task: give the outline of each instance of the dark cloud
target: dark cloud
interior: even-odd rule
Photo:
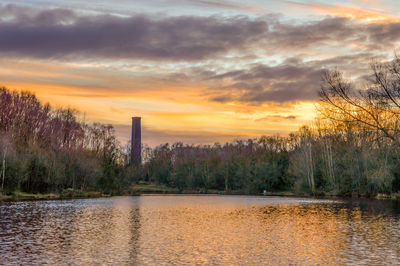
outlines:
[[[302,23],[282,23],[276,19],[275,23],[270,22],[270,29],[268,36],[267,44],[279,49],[291,49],[295,48],[300,49],[308,48],[314,46],[323,46],[343,48],[346,47],[358,47],[358,50],[366,52],[371,51],[385,51],[396,48],[396,44],[400,39],[400,23],[385,21],[378,23],[370,23],[356,20],[346,17],[332,17],[328,16],[320,20]]]
[[[336,17],[325,17],[323,19],[300,24],[296,23],[291,23],[293,24],[276,22],[271,29],[270,36],[270,42],[280,49],[297,47],[299,49],[307,48],[312,45],[325,45],[334,46],[339,43],[343,45],[348,41],[361,40],[361,37],[365,37],[365,32],[361,31],[361,26],[363,25],[348,18]]]
[[[327,70],[337,68],[349,75],[361,85],[370,74],[369,65],[375,57],[373,53],[358,53],[358,54],[339,56],[322,60],[315,60],[304,62],[298,57],[289,58],[279,65],[273,66],[262,64],[251,65],[242,69],[222,73],[208,72],[198,72],[203,74],[202,78],[212,82],[217,85],[210,86],[207,92],[211,101],[224,103],[229,102],[240,102],[252,104],[256,104],[278,102],[278,103],[304,101],[311,101],[319,99],[317,93],[320,88],[322,73]]]
[[[14,19],[0,21],[0,52],[10,54],[43,58],[55,58],[71,56],[79,57],[83,56],[132,59],[140,58],[153,59],[171,59],[188,60],[201,59],[234,49],[244,48],[251,43],[259,40],[268,30],[268,24],[262,20],[252,20],[245,17],[233,17],[229,18],[215,17],[181,17],[155,18],[143,15],[138,15],[125,18],[107,15],[95,16],[77,16],[73,11],[57,9],[49,10],[33,13],[27,12],[26,16],[21,16],[22,10],[17,8]],[[7,5],[5,9],[14,10]]]
[[[290,22],[282,23],[277,15],[270,15],[253,19],[246,16],[223,17],[219,16],[204,17],[200,16],[158,17],[147,15],[134,15],[125,17],[108,15],[79,15],[71,10],[61,9],[42,10],[12,5],[0,6],[0,54],[22,57],[26,56],[49,59],[60,58],[95,58],[165,60],[200,60],[212,58],[218,55],[225,55],[231,51],[240,51],[243,55],[250,54],[254,48],[274,52],[284,49],[288,51],[304,49],[313,45],[342,46],[350,43],[358,45],[365,51],[371,51],[393,49],[400,38],[400,23],[372,24],[357,22],[348,18],[330,17],[304,23]],[[202,1],[198,3],[211,4],[215,1]]]
[[[253,66],[248,69],[234,71],[212,76],[208,79],[217,80],[223,79],[224,82],[230,84],[220,87],[210,87],[211,94],[217,94],[210,97],[212,101],[223,102],[230,102],[235,101],[252,103],[275,102],[286,102],[304,100],[315,100],[317,96],[317,90],[319,89],[322,71],[321,67],[313,66],[301,63],[297,64],[285,64],[276,66],[269,66],[261,64]]]
[[[154,77],[139,73],[140,78],[164,84],[171,83],[178,84],[189,83],[210,86],[206,93],[211,101],[220,102],[239,102],[251,104],[259,104],[267,102],[294,102],[304,100],[316,100],[323,70],[338,66],[339,69],[356,76],[365,76],[365,67],[374,55],[394,49],[395,45],[400,39],[400,23],[395,22],[386,24],[357,22],[348,18],[326,17],[320,20],[301,23],[284,23],[275,15],[261,17],[254,19],[244,16],[229,17],[213,16],[156,17],[148,15],[133,15],[124,17],[108,15],[82,15],[66,9],[57,9],[41,10],[29,7],[8,6],[0,6],[0,54],[4,56],[56,59],[72,58],[85,59],[89,58],[165,60],[179,61],[198,60],[207,60],[207,67],[200,66],[192,67],[197,71],[191,71],[189,66],[177,67],[176,73],[158,73]],[[221,72],[217,66],[224,67],[219,55],[227,55],[231,51],[236,51],[244,58],[255,49],[267,50],[287,58],[284,62],[278,65],[250,64],[246,59],[239,61],[237,70]],[[349,43],[360,46],[358,53],[322,60],[304,62],[298,55],[298,50],[313,46],[323,47],[324,45],[342,48]],[[94,83],[85,75],[72,78],[68,81],[62,81],[71,86],[104,89],[128,88],[127,83],[116,81],[110,77],[117,75],[113,72],[98,83]],[[131,71],[118,76],[138,84],[140,79],[133,79]],[[214,1],[198,0],[202,4],[214,4]],[[52,82],[59,77],[53,77],[46,80]],[[214,64],[211,59],[220,60]],[[287,54],[281,52],[286,48]],[[106,79],[114,82],[103,82]]]

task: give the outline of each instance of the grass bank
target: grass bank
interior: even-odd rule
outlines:
[[[28,193],[24,192],[16,191],[10,194],[4,194],[0,193],[0,201],[10,201],[31,200],[40,200],[59,199],[82,198],[93,198],[109,196],[103,194],[100,192],[86,191],[69,189],[65,189],[60,193],[48,193],[44,194],[40,193]]]
[[[378,199],[387,199],[396,200],[400,200],[400,193],[394,193],[390,194],[379,194],[375,197]]]
[[[127,189],[119,193],[116,193],[112,195],[94,191],[87,191],[68,189],[63,190],[61,193],[50,193],[46,194],[36,193],[29,193],[17,191],[10,194],[0,194],[0,201],[12,201],[35,200],[68,199],[79,198],[95,198],[115,196],[133,196],[153,194],[206,194],[229,195],[253,195],[240,190],[225,191],[212,189],[207,190],[201,189],[185,189],[181,191],[177,188],[164,186],[155,184],[136,184],[131,186]],[[304,193],[297,193],[289,191],[279,191],[277,192],[267,192],[264,194],[255,194],[258,195],[288,197],[312,197],[329,198],[333,197],[344,198],[372,198],[360,195],[355,196],[345,195],[335,195],[335,193],[319,195],[312,195]],[[382,200],[400,200],[400,193],[395,193],[391,194],[379,194],[374,198]]]
[[[129,188],[125,193],[125,194],[132,195],[138,195],[147,193],[164,194],[175,194],[180,193],[178,189],[176,188],[168,187],[159,185],[147,184],[137,184],[129,187]]]
[[[137,184],[133,185],[127,190],[126,194],[131,195],[157,194],[209,194],[232,195],[245,195],[246,193],[242,191],[238,190],[234,190],[227,192],[223,190],[211,189],[206,190],[204,189],[187,189],[179,190],[178,188],[170,187],[154,184],[146,184]]]
[[[184,189],[181,191],[177,188],[170,187],[154,184],[146,184],[137,184],[133,185],[127,190],[125,194],[130,195],[158,194],[207,194],[230,195],[254,195],[246,192],[242,190],[232,190],[228,191],[213,189],[207,189],[209,190],[201,189]],[[264,195],[269,196],[305,196],[307,195],[301,194],[302,195],[287,191],[282,192],[268,192]],[[262,194],[257,194],[260,195]]]

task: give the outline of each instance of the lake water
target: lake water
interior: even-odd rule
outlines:
[[[251,264],[255,265],[270,264],[400,264],[400,203],[395,201],[356,201],[263,197],[231,196],[179,196],[149,196],[53,201],[3,202],[0,206],[0,264],[151,264],[155,265],[170,264],[182,265],[187,264]]]

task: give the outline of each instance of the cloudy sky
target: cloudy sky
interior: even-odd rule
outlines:
[[[84,113],[86,120],[113,124],[121,141],[125,142],[129,138],[131,116],[141,116],[143,125],[143,142],[153,146],[164,142],[207,143],[222,142],[238,138],[277,134],[284,135],[311,121],[323,70],[337,68],[344,71],[349,78],[358,79],[368,73],[368,67],[372,60],[386,60],[392,57],[400,43],[400,5],[397,0],[351,0],[333,1],[311,0],[148,0],[80,1],[0,0],[0,85],[13,89],[33,91],[42,100],[56,106],[70,106]]]

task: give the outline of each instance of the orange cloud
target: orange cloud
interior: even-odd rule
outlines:
[[[112,92],[94,97],[87,97],[85,89],[32,82],[7,82],[2,84],[14,88],[19,88],[31,90],[44,102],[50,102],[53,106],[60,107],[68,106],[77,109],[84,114],[87,122],[97,121],[122,126],[129,127],[130,117],[134,115],[139,115],[143,117],[143,125],[153,132],[165,134],[159,140],[170,142],[187,139],[181,136],[192,136],[186,140],[194,143],[205,143],[209,135],[209,143],[246,137],[257,137],[262,135],[281,134],[286,134],[297,129],[308,118],[310,109],[301,104],[294,108],[272,105],[254,106],[247,106],[243,104],[238,104],[231,106],[205,102],[200,96],[196,98],[186,94],[183,89],[179,95],[188,102],[168,100],[169,92],[160,90],[154,94],[152,99],[147,95],[140,93],[134,96],[113,96]],[[285,121],[281,123],[275,119],[258,121],[260,117],[278,115],[292,115],[300,118],[292,121]],[[117,132],[123,143],[129,139],[129,130],[125,132]],[[161,143],[156,139],[146,139],[147,143],[153,146]]]
[[[313,3],[300,3],[291,1],[287,1],[292,5],[302,8],[311,9],[321,14],[337,16],[343,17],[347,17],[352,19],[374,23],[383,23],[396,22],[400,21],[400,17],[386,10],[378,8],[363,8],[359,6],[355,5],[335,4],[332,5],[320,3],[311,4]],[[378,4],[371,1],[362,1],[364,2],[368,2],[368,4]]]
[[[297,130],[300,125],[312,118],[309,104],[288,105],[276,103],[265,103],[252,106],[244,102],[221,103],[208,101],[208,96],[203,92],[209,86],[195,80],[164,78],[162,74],[157,78],[151,79],[145,76],[135,75],[121,71],[111,70],[105,66],[98,66],[45,61],[35,60],[23,60],[1,59],[0,64],[7,67],[0,68],[0,78],[3,85],[13,89],[33,91],[42,102],[47,102],[56,107],[71,107],[85,114],[81,119],[85,118],[86,122],[98,121],[104,123],[111,123],[117,126],[117,130],[124,128],[121,132],[116,132],[123,143],[129,139],[129,130],[130,116],[139,115],[143,117],[143,125],[152,135],[152,139],[143,137],[145,141],[153,146],[166,141],[171,142],[181,140],[194,143],[202,143],[229,140],[246,137],[255,137],[263,135],[282,134]],[[295,120],[279,122],[274,118],[280,116],[297,116]],[[264,117],[273,118],[259,120]]]

